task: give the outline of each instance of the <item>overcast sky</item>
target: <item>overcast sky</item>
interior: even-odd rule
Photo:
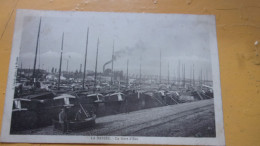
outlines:
[[[97,44],[97,40],[99,37],[99,49],[98,72],[103,71],[103,64],[110,60],[112,55],[113,43],[114,42],[115,55],[117,56],[114,66],[114,70],[122,70],[126,73],[126,63],[129,58],[129,74],[138,74],[140,63],[142,64],[142,74],[153,75],[159,75],[160,63],[160,49],[162,57],[162,75],[167,77],[168,63],[169,65],[171,78],[176,75],[178,63],[185,64],[186,70],[186,76],[190,78],[190,71],[193,63],[195,67],[195,76],[198,76],[201,69],[206,72],[211,76],[211,66],[209,38],[209,30],[214,23],[209,21],[209,16],[187,15],[164,14],[110,13],[92,13],[81,15],[73,18],[69,13],[65,13],[63,17],[58,17],[55,15],[46,17],[44,16],[41,17],[41,24],[37,65],[41,64],[41,68],[50,69],[53,67],[58,68],[59,64],[62,35],[64,31],[63,61],[62,70],[66,71],[67,61],[69,59],[69,71],[79,70],[81,64],[83,65],[86,45],[87,31],[89,27],[89,37],[87,61],[87,70],[94,70]],[[37,34],[39,25],[40,17],[34,17],[27,16],[24,19],[20,56],[20,60],[23,64],[23,68],[32,68],[35,54]],[[105,67],[111,69],[111,63]]]

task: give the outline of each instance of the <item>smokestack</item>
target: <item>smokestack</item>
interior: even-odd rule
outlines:
[[[82,69],[82,64],[80,64],[80,68],[79,72],[81,73]]]

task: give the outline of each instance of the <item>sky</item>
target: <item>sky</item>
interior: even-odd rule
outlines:
[[[116,57],[114,61],[114,70],[121,70],[125,73],[127,68],[126,63],[129,59],[129,74],[139,74],[141,64],[141,69],[142,75],[159,75],[160,69],[160,51],[161,53],[161,70],[162,76],[167,76],[169,68],[170,77],[178,76],[178,64],[185,64],[185,72],[187,77],[190,77],[191,69],[194,64],[195,76],[198,77],[201,71],[208,74],[208,78],[211,78],[211,63],[209,34],[214,23],[210,21],[209,16],[197,15],[163,14],[127,13],[98,13],[93,12],[89,13],[81,13],[82,15],[75,16],[65,12],[64,15],[43,16],[39,17],[33,16],[25,16],[24,20],[20,51],[19,61],[23,68],[33,68],[34,59],[39,25],[41,18],[41,23],[39,41],[39,50],[37,60],[37,68],[40,64],[40,68],[49,70],[53,67],[58,69],[60,57],[62,40],[62,35],[64,32],[63,55],[62,71],[66,71],[68,61],[69,71],[75,71],[80,69],[80,64],[84,65],[84,57],[86,48],[87,32],[89,27],[89,33],[87,49],[87,62],[86,69],[94,71],[97,47],[97,41],[99,38],[98,72],[102,72],[104,64],[112,59],[113,43]],[[106,68],[111,68],[111,64],[107,64]]]

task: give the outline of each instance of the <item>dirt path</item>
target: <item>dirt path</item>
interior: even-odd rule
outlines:
[[[213,99],[205,100],[189,103],[168,106],[149,109],[142,110],[133,112],[103,117],[96,119],[96,126],[79,131],[74,132],[70,132],[69,135],[95,135],[118,136],[152,136],[175,137],[215,137],[215,131],[214,108]],[[58,135],[63,134],[55,129],[54,131],[52,126],[28,131],[19,132],[19,134],[30,134],[37,135],[41,134],[48,135]]]

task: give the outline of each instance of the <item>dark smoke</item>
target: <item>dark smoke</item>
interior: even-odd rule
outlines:
[[[121,50],[115,52],[114,55],[114,61],[119,58],[122,57],[126,56],[130,56],[140,54],[146,50],[146,48],[145,44],[141,41],[140,40],[132,47],[126,47],[125,49],[121,49]]]
[[[127,47],[124,49],[122,49],[118,51],[114,52],[113,61],[115,61],[119,58],[122,57],[126,56],[130,56],[138,54],[140,54],[146,50],[145,44],[141,41],[140,40],[134,45],[136,46],[131,47]],[[106,65],[110,64],[112,61],[111,59],[110,61],[106,62],[103,66],[103,73],[105,70]]]

